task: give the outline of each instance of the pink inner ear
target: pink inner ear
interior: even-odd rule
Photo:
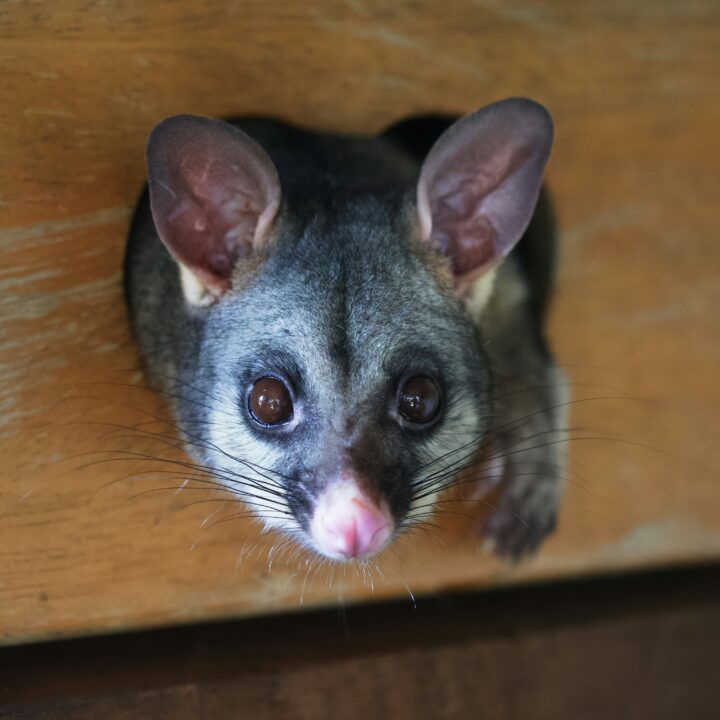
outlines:
[[[552,125],[546,110],[530,100],[512,99],[497,103],[463,118],[446,131],[431,150],[423,166],[418,187],[418,214],[423,239],[450,259],[458,283],[465,285],[501,260],[521,237],[529,222],[540,190],[543,169],[548,158],[552,141]]]
[[[246,135],[231,125],[209,119],[190,116],[177,116],[161,122],[152,132],[148,146],[148,170],[152,211],[159,235],[175,258],[193,272],[210,291],[218,295],[228,288],[233,268],[238,258],[246,257],[266,242],[280,203],[279,181],[274,166],[263,150]]]

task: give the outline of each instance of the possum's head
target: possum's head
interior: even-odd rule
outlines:
[[[188,115],[169,118],[153,130],[148,149],[151,205],[158,233],[180,267],[187,309],[202,329],[192,386],[204,394],[201,401],[177,408],[196,452],[236,490],[268,525],[284,529],[326,556],[336,559],[366,558],[382,550],[404,525],[427,516],[437,493],[456,468],[477,452],[489,423],[489,370],[463,298],[470,286],[490,288],[493,270],[524,232],[536,202],[552,139],[552,125],[545,109],[527,100],[506,100],[459,120],[437,140],[412,184],[389,196],[377,192],[347,193],[301,207],[283,191],[276,167],[261,147],[234,126]]]

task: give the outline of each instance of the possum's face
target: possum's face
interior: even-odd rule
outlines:
[[[185,116],[164,121],[152,134],[148,152],[153,215],[160,236],[180,264],[186,303],[202,323],[202,337],[193,385],[204,393],[203,402],[179,409],[182,422],[191,423],[205,462],[212,465],[268,525],[290,532],[302,543],[333,559],[366,558],[382,550],[404,525],[427,517],[438,492],[457,468],[476,453],[489,426],[489,373],[474,326],[464,310],[461,292],[474,282],[491,283],[491,271],[520,237],[533,211],[552,134],[546,113],[528,101],[505,101],[459,121],[437,142],[422,168],[414,203],[364,196],[308,213],[288,206],[280,214],[281,188],[272,162],[255,143],[230,125]]]
[[[488,374],[473,327],[453,292],[425,266],[418,248],[412,253],[409,227],[394,223],[379,204],[365,201],[343,209],[343,220],[313,222],[280,238],[274,253],[235,296],[231,292],[209,312],[199,367],[212,397],[206,425],[212,463],[231,475],[267,524],[290,531],[324,555],[338,559],[373,555],[385,546],[404,524],[425,518],[454,463],[467,459],[479,443],[488,424]]]

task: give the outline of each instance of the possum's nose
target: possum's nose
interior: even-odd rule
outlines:
[[[319,498],[311,524],[310,531],[317,548],[326,555],[335,558],[364,558],[372,556],[384,548],[392,533],[393,522],[385,502],[375,503],[353,482],[344,482],[329,487]]]

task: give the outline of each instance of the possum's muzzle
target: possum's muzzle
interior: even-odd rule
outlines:
[[[352,474],[344,473],[336,481],[329,484],[318,499],[309,528],[309,534],[317,550],[330,558],[347,560],[352,559],[365,559],[378,553],[387,545],[393,534],[394,523],[385,499],[373,500]]]

